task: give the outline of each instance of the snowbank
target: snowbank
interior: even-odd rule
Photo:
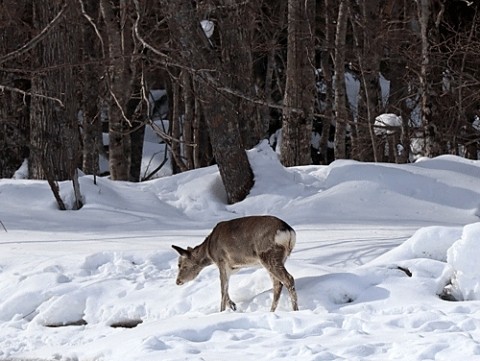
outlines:
[[[96,185],[89,176],[80,177],[81,187],[86,203],[80,211],[58,211],[46,182],[23,180],[0,180],[0,219],[8,232],[0,230],[0,359],[93,360],[257,360],[388,360],[473,360],[480,355],[479,291],[480,287],[479,250],[480,162],[445,156],[406,165],[360,163],[352,161],[338,161],[328,166],[283,168],[271,148],[263,144],[248,153],[255,176],[255,186],[244,202],[227,206],[217,167],[211,167],[137,184],[99,178]],[[297,230],[297,244],[285,267],[295,276],[300,312],[292,312],[287,295],[282,293],[277,313],[269,313],[273,286],[265,270],[253,268],[240,271],[231,277],[230,294],[239,309],[219,313],[220,293],[218,270],[213,266],[202,271],[196,281],[180,287],[175,284],[177,254],[169,247],[175,243],[183,247],[199,244],[218,221],[244,215],[266,213],[278,215]],[[69,195],[71,184],[61,183],[61,194]],[[456,303],[441,299],[448,290],[450,296],[458,296]]]
[[[452,281],[453,293],[459,295],[465,300],[480,300],[480,222],[475,224],[467,225],[463,230],[461,238],[448,249],[447,259],[449,264],[453,267],[455,274]]]

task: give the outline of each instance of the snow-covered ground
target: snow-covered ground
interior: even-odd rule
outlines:
[[[327,167],[313,166],[284,169],[266,143],[248,152],[256,178],[255,187],[245,201],[230,206],[225,204],[225,196],[216,166],[137,184],[117,182],[85,176],[80,179],[85,205],[80,211],[58,211],[46,182],[0,179],[0,261],[0,360],[44,359],[49,360],[239,360],[480,360],[480,162],[447,155],[406,165],[359,163],[352,161],[337,161]],[[285,290],[276,313],[269,313],[273,287],[264,269],[244,269],[230,278],[230,294],[239,310],[219,313],[220,297],[218,270],[213,266],[206,268],[195,281],[181,286],[175,284],[177,256],[170,244],[186,247],[199,244],[218,221],[253,214],[273,214],[287,221],[297,232],[297,244],[285,266],[296,279],[300,311],[293,313]],[[63,199],[71,199],[71,184],[61,183]],[[438,295],[458,300],[447,302]]]

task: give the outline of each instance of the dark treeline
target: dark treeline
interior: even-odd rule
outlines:
[[[430,157],[447,153],[477,159],[480,136],[480,39],[479,2],[462,0],[322,0],[200,0],[196,1],[146,0],[2,0],[0,6],[0,177],[12,177],[24,160],[28,158],[29,178],[48,180],[53,188],[59,180],[75,180],[77,168],[88,174],[99,174],[99,157],[108,157],[110,179],[141,181],[140,168],[145,127],[153,127],[168,146],[175,173],[217,163],[230,203],[244,199],[253,184],[253,176],[245,151],[266,138],[275,146],[281,128],[280,159],[284,165],[328,164],[336,159],[349,158],[364,161],[408,162],[421,155]],[[152,101],[150,93],[160,88],[167,93],[169,129],[161,129],[154,124],[158,103]],[[396,114],[395,123],[375,121],[380,114]],[[103,144],[102,132],[108,132],[108,145]]]

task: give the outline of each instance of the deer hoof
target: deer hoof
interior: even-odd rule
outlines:
[[[236,305],[233,301],[229,301],[229,307],[234,311],[236,311],[237,310]]]

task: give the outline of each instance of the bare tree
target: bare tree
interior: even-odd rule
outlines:
[[[432,5],[431,16],[435,20],[434,29],[429,31],[431,79],[432,87],[431,97],[433,105],[433,121],[436,137],[432,139],[437,149],[437,153],[451,153],[475,159],[478,157],[477,152],[479,133],[475,128],[474,123],[479,114],[479,103],[480,77],[478,56],[480,52],[479,31],[480,33],[479,4],[472,2],[449,2]],[[435,37],[430,36],[433,31]],[[432,20],[429,27],[432,28]]]
[[[133,83],[136,78],[136,72],[135,57],[137,50],[134,40],[132,15],[133,11],[133,3],[129,1],[118,1],[100,0],[101,13],[105,26],[106,42],[108,50],[108,64],[105,78],[107,87],[107,99],[109,107],[109,161],[110,175],[113,180],[130,180],[131,146],[129,131],[132,125],[126,114],[126,106],[132,95]]]
[[[64,210],[65,206],[59,196],[56,181],[69,179],[74,181],[75,194],[77,198],[75,207],[79,208],[81,204],[79,197],[77,178],[77,168],[80,162],[79,132],[77,118],[77,112],[78,105],[75,95],[73,65],[78,59],[76,51],[77,27],[71,25],[76,18],[74,7],[68,2],[52,1],[47,4],[36,2],[34,6],[34,26],[39,30],[43,30],[56,14],[64,13],[63,18],[56,24],[57,30],[49,33],[42,41],[44,45],[35,47],[36,71],[32,79],[32,86],[31,93],[45,96],[33,96],[31,100],[30,125],[30,154],[29,171],[31,178],[48,180],[60,206]]]
[[[334,68],[335,72],[334,79],[334,92],[335,123],[335,145],[334,150],[336,159],[343,159],[347,157],[346,146],[346,142],[345,144],[347,126],[349,122],[349,118],[346,101],[345,76],[345,43],[348,19],[348,9],[347,0],[340,0],[340,4],[338,10],[337,23],[335,39],[335,49]]]
[[[386,23],[385,35],[382,39],[387,50],[382,63],[383,67],[382,72],[386,78],[390,81],[389,95],[386,106],[386,112],[396,114],[402,117],[402,122],[401,133],[397,144],[401,144],[401,152],[396,159],[399,162],[403,163],[408,161],[410,154],[410,139],[412,132],[412,113],[414,106],[407,106],[407,99],[412,104],[417,94],[412,91],[416,78],[415,65],[418,60],[416,53],[416,37],[411,25],[416,17],[415,12],[414,0],[406,0],[401,4],[394,0],[389,0],[385,6],[383,14],[383,22]],[[378,152],[379,160],[383,160]],[[377,144],[379,150],[382,144]]]
[[[10,54],[18,54],[18,45],[28,43],[31,26],[31,7],[26,1],[10,1],[3,1],[0,5],[0,111],[0,178],[11,178],[28,155],[29,117],[29,108],[28,99],[25,95],[30,89],[30,79],[27,69],[30,56],[16,57]],[[26,92],[23,94],[19,91]]]
[[[223,80],[224,86],[237,92],[244,97],[231,97],[232,108],[238,115],[238,122],[243,145],[245,149],[251,148],[257,144],[260,138],[256,113],[256,104],[248,100],[255,94],[255,86],[253,76],[253,57],[252,48],[254,41],[255,20],[255,3],[241,2],[234,0],[222,0],[219,6],[213,9],[210,4],[205,15],[209,14],[216,19],[216,28],[218,36],[218,45],[222,50],[220,54],[222,65],[222,70],[226,75]]]
[[[282,128],[282,137],[281,158],[283,165],[290,166],[311,164],[311,138],[315,99],[315,52],[314,48],[315,30],[315,1],[311,0],[302,1],[288,0],[288,35],[287,58],[287,67]]]
[[[433,113],[431,96],[431,88],[430,84],[431,80],[430,71],[430,64],[429,23],[431,15],[431,0],[417,0],[417,7],[418,19],[420,27],[421,51],[421,64],[419,76],[422,119],[422,123],[424,131],[425,147],[425,155],[431,157],[438,154],[435,137],[436,137],[436,128],[433,122]]]
[[[352,1],[349,8],[352,15],[350,17],[353,29],[352,30],[356,45],[355,47],[361,83],[357,115],[352,138],[352,152],[354,157],[360,160],[371,160],[378,161],[379,157],[377,151],[375,135],[373,131],[374,118],[382,112],[380,88],[379,75],[380,77],[380,61],[382,57],[383,48],[381,47],[382,39],[385,33],[382,29],[382,20],[379,14],[382,14],[382,4],[379,2],[374,2],[366,0],[362,0],[357,2]]]
[[[253,174],[241,140],[239,125],[239,119],[232,107],[233,102],[228,95],[220,93],[216,89],[228,87],[229,82],[224,78],[229,75],[223,71],[224,65],[212,49],[208,40],[200,24],[200,20],[197,16],[195,9],[191,3],[183,2],[173,2],[162,0],[163,8],[167,10],[167,19],[171,33],[175,35],[174,39],[181,54],[179,61],[183,63],[182,67],[195,74],[199,86],[203,91],[201,100],[207,122],[214,155],[226,190],[228,203],[233,203],[243,200],[248,194],[253,184]]]
[[[333,93],[332,58],[333,57],[335,34],[335,30],[333,18],[334,9],[333,8],[333,0],[325,0],[324,5],[324,28],[323,47],[321,55],[321,67],[325,89],[325,97],[324,101],[325,107],[324,112],[324,117],[322,121],[322,126],[321,135],[319,143],[319,148],[320,162],[323,164],[328,164],[328,144],[330,133],[330,128],[334,121],[333,102],[334,98]]]
[[[102,73],[103,69],[100,63],[105,54],[104,44],[98,28],[96,22],[99,17],[99,4],[97,0],[79,0],[81,12],[84,19],[81,29],[82,35],[81,41],[82,45],[82,58],[83,62],[80,77],[80,81],[82,88],[80,92],[81,102],[82,137],[83,143],[83,156],[82,169],[84,173],[97,175],[99,172],[99,157],[103,150],[102,128],[100,112],[100,86]]]
[[[258,134],[257,140],[268,136],[269,128],[277,129],[277,114],[271,106],[273,104],[279,103],[283,100],[284,92],[284,80],[283,71],[285,47],[282,45],[287,34],[287,9],[288,1],[264,1],[262,4],[262,9],[258,11],[259,15],[258,28],[256,32],[258,39],[255,48],[254,71],[256,92],[256,96],[263,101],[258,110],[259,114],[256,130]],[[278,128],[282,124],[278,122]]]

